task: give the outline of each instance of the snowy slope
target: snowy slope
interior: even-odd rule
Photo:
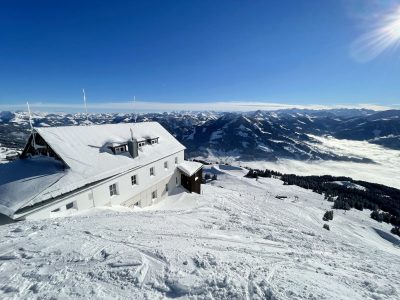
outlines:
[[[322,196],[295,186],[283,186],[280,180],[263,178],[258,180],[243,178],[245,171],[238,168],[218,166],[206,172],[218,173],[218,180],[203,187],[203,195],[186,194],[173,196],[153,207],[141,210],[124,208],[97,209],[66,218],[25,222],[0,226],[0,299],[30,298],[117,299],[125,298],[150,299],[174,298],[189,299],[398,299],[400,295],[400,240],[389,234],[390,226],[370,219],[367,211],[334,211],[334,220],[329,223],[331,231],[323,229],[322,215],[331,206]],[[288,197],[282,200],[276,199],[277,195]]]

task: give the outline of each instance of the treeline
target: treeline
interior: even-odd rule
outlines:
[[[382,222],[383,222],[395,225],[400,225],[400,220],[398,216],[397,217],[389,213],[377,210],[375,210],[371,213],[370,217],[381,223]]]
[[[254,178],[261,177],[265,177],[269,178],[274,177],[280,177],[283,175],[282,173],[271,170],[266,169],[266,170],[253,169],[249,169],[249,171],[245,177]]]
[[[256,178],[259,177],[275,177],[281,179],[285,185],[296,185],[306,189],[310,189],[319,194],[324,194],[326,199],[334,202],[333,208],[338,209],[343,209],[348,210],[353,208],[360,210],[367,209],[375,211],[382,214],[382,221],[390,223],[396,226],[400,226],[400,190],[394,188],[379,184],[362,181],[354,180],[348,177],[337,177],[328,175],[320,176],[300,176],[292,174],[284,174],[270,170],[260,170],[250,169],[246,177]]]

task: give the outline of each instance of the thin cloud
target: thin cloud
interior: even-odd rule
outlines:
[[[223,101],[219,102],[178,103],[180,102],[151,102],[137,101],[134,105],[130,102],[87,103],[89,112],[126,112],[130,111],[147,112],[191,111],[231,111],[231,112],[263,110],[272,111],[284,109],[309,109],[320,110],[344,108],[351,109],[369,109],[378,111],[396,108],[393,106],[387,106],[372,104],[359,104],[337,105],[299,105],[268,102]],[[38,102],[36,103],[30,103],[31,108],[35,110],[53,112],[83,112],[84,108],[83,104],[71,104],[49,103]],[[26,110],[26,104],[12,105],[1,104],[0,110]]]

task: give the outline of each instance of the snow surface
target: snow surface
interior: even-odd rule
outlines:
[[[183,193],[169,197],[155,206],[144,209],[133,209],[117,207],[90,210],[71,217],[37,221],[27,221],[0,226],[0,299],[36,298],[53,299],[160,299],[165,298],[196,299],[400,299],[400,240],[389,233],[390,226],[370,219],[368,211],[334,211],[334,220],[329,222],[331,232],[323,229],[322,216],[332,203],[323,200],[323,196],[295,186],[283,186],[281,180],[264,178],[257,180],[243,177],[247,170],[223,165],[206,170],[219,175],[212,185],[203,185],[203,195]],[[275,195],[285,195],[285,199],[276,199]]]
[[[331,183],[343,186],[348,188],[362,190],[362,191],[366,191],[367,189],[363,186],[359,185],[349,181],[334,181]]]
[[[211,133],[210,138],[210,142],[212,142],[218,139],[221,139],[223,134],[223,131],[222,130],[218,130],[216,131]]]

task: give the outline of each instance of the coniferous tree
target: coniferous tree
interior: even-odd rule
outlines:
[[[325,212],[324,217],[323,215],[323,220],[326,221],[333,220],[333,211],[329,211]]]
[[[400,236],[400,227],[394,227],[391,229],[391,233],[396,235]]]

